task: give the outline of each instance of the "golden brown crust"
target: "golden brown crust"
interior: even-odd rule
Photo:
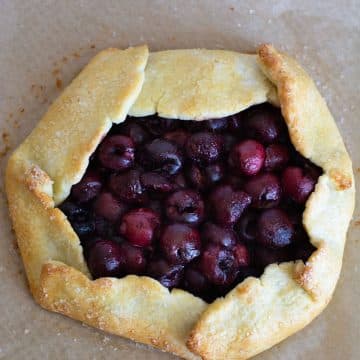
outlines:
[[[146,68],[146,76],[143,88],[137,100],[130,110],[130,115],[137,116],[145,116],[157,113],[161,116],[169,118],[198,120],[224,117],[238,112],[252,105],[268,101],[277,102],[276,91],[274,87],[260,71],[256,62],[256,55],[241,54],[233,51],[196,49],[188,49],[184,50],[173,50],[151,53]]]
[[[124,50],[111,49],[98,54],[55,102],[32,133],[10,158],[6,173],[6,186],[10,212],[32,292],[37,301],[45,308],[61,313],[101,329],[172,352],[187,359],[195,359],[197,354],[205,359],[246,359],[272,346],[303,327],[319,314],[330,300],[340,272],[345,238],[354,205],[354,186],[351,162],[331,115],[312,81],[296,62],[267,44],[260,47],[257,60],[263,72],[256,65],[254,56],[244,55],[224,51],[190,50],[167,51],[152,54],[145,71],[145,81],[143,90],[144,70],[148,54],[146,46]],[[227,295],[208,306],[200,299],[180,290],[170,292],[154,280],[146,277],[129,276],[123,279],[105,278],[91,281],[78,238],[63,213],[54,207],[67,197],[71,186],[82,177],[91,154],[113,122],[122,122],[129,111],[134,115],[147,115],[158,111],[164,116],[185,119],[228,115],[265,100],[280,104],[292,140],[298,151],[323,168],[324,172],[306,206],[303,221],[312,242],[318,249],[305,264],[301,261],[269,266],[260,279],[248,278]],[[217,86],[216,77],[224,73],[226,77]],[[182,64],[175,74],[170,73],[176,63]],[[216,103],[217,92],[228,94]],[[233,96],[234,91],[242,91],[242,97]],[[214,91],[209,94],[209,85],[214,85]],[[188,75],[188,81],[178,82]],[[183,85],[174,86],[174,81]],[[196,83],[196,91],[191,92]]]
[[[48,262],[42,269],[38,302],[49,310],[61,313],[97,328],[141,342],[178,355],[184,358],[194,360],[199,358],[186,348],[185,343],[190,331],[206,306],[202,300],[182,290],[175,290],[170,292],[156,281],[150,278],[131,275],[123,279],[103,278],[91,281],[80,272],[64,264],[57,262]]]

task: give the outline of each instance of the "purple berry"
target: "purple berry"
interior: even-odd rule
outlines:
[[[229,161],[230,166],[237,172],[244,175],[248,176],[252,176],[257,174],[262,168],[264,163],[265,157],[265,150],[263,146],[258,142],[254,140],[244,140],[233,147],[233,148],[230,154]]]
[[[112,170],[123,171],[128,169],[132,167],[134,163],[135,153],[134,143],[131,138],[123,135],[113,135],[113,136],[105,138],[99,148],[98,159],[99,157],[100,162],[104,167]]]
[[[172,183],[164,176],[158,173],[154,172],[146,172],[140,175],[141,182],[145,189],[154,192],[166,193],[172,191],[174,187]]]
[[[245,241],[246,243],[251,244],[253,243],[256,237],[257,221],[257,214],[253,211],[247,211],[240,219],[236,226],[236,229],[239,236],[241,240]]]
[[[228,123],[228,127],[231,132],[242,132],[243,128],[243,123],[244,121],[241,113],[237,113],[239,114],[232,115],[227,118]]]
[[[89,250],[88,257],[88,263],[89,269],[94,278],[105,277],[118,276],[121,272],[122,267],[123,263],[122,253],[119,244],[108,240],[98,240],[93,244]]]
[[[209,297],[209,293],[211,289],[211,284],[207,279],[202,273],[199,268],[199,266],[192,263],[185,269],[183,284],[185,290],[189,290],[188,291],[206,299]]]
[[[183,163],[183,158],[181,152],[174,143],[163,139],[158,138],[145,145],[141,153],[140,160],[141,164],[148,170],[154,171],[162,173],[169,175],[173,175],[179,172],[182,167]]]
[[[232,248],[236,243],[237,239],[236,235],[234,231],[228,228],[224,228],[212,223],[206,223],[203,227],[201,234],[201,238],[206,244],[210,243],[228,248]]]
[[[232,250],[238,267],[244,267],[249,266],[250,262],[250,255],[248,250],[246,246],[245,245],[241,243],[237,243]]]
[[[252,200],[252,206],[259,209],[269,208],[277,206],[279,204],[281,197],[281,187],[280,182],[277,176],[273,174],[269,173],[262,173],[264,174],[259,174],[251,178],[246,182],[244,186],[244,190],[251,196]]]
[[[134,121],[130,120],[128,121],[127,121],[123,124],[121,124],[121,133],[131,138],[135,145],[139,145],[145,142],[149,139],[149,135],[145,129],[144,128],[144,127]]]
[[[94,212],[98,215],[111,222],[114,222],[120,218],[127,210],[127,205],[123,203],[118,200],[109,192],[101,192],[96,199],[93,206]]]
[[[241,216],[244,210],[250,205],[251,201],[251,197],[246,193],[242,191],[234,191],[231,186],[227,185],[223,185],[217,187],[210,195],[209,201],[210,203],[210,208],[214,216],[215,221],[220,225],[225,226],[231,225],[237,222]]]
[[[219,132],[224,131],[227,129],[228,123],[227,118],[216,118],[218,119],[214,119],[203,121],[205,129],[206,129],[213,132]]]
[[[166,133],[163,138],[174,143],[180,148],[182,148],[184,147],[187,140],[190,135],[188,132],[182,129],[179,129],[174,131]]]
[[[160,220],[159,215],[150,209],[144,208],[141,208],[132,210],[123,216],[121,223],[119,227],[119,233],[124,236],[132,245],[142,247],[149,246],[153,239],[155,233],[160,224]]]
[[[198,165],[192,164],[187,172],[189,180],[194,187],[199,190],[204,190],[208,188],[221,181],[224,175],[224,168],[220,163],[215,163],[209,165],[204,168],[199,167]]]
[[[279,144],[272,144],[267,147],[265,151],[266,153],[265,158],[264,169],[267,171],[277,171],[283,169],[287,164],[289,160],[290,156],[288,148],[286,146]]]
[[[150,261],[147,267],[147,274],[160,282],[164,286],[170,289],[179,285],[183,277],[184,269],[183,265],[177,265],[173,264],[173,265],[169,264],[166,260],[162,259],[155,259]]]
[[[88,170],[80,181],[80,182],[74,185],[73,186],[71,191],[72,197],[81,203],[87,202],[91,200],[98,195],[102,187],[102,183],[100,175],[96,172],[92,170]]]
[[[157,136],[161,135],[167,132],[175,130],[178,127],[179,121],[172,119],[158,117],[157,115],[153,115],[145,118],[143,118],[143,122],[142,122],[144,125],[152,135]]]
[[[126,202],[130,204],[141,204],[147,201],[147,196],[144,188],[141,183],[140,178],[140,172],[137,170],[131,170],[125,173],[111,175],[109,183],[109,187],[112,192],[121,200]]]
[[[145,271],[146,265],[146,258],[143,249],[132,245],[126,242],[123,242],[119,245],[122,256],[123,262],[122,270],[127,274],[141,274]]]
[[[176,174],[172,179],[173,183],[175,189],[183,189],[187,187],[188,187],[188,185],[185,177],[183,173],[179,172],[181,173]]]
[[[289,245],[293,241],[294,231],[293,226],[290,220],[284,211],[274,208],[263,211],[260,215],[257,222],[257,238],[258,243],[264,246],[272,248],[279,248]]]
[[[208,280],[214,284],[219,285],[230,285],[234,281],[236,277],[236,273],[238,265],[234,255],[231,251],[216,245],[208,245],[202,254],[200,260],[200,264],[201,270]]]
[[[199,234],[197,230],[188,226],[184,224],[173,224],[165,227],[160,238],[160,248],[162,252],[168,261],[173,264],[184,264],[188,263],[198,256],[200,255],[201,243]]]
[[[292,166],[285,169],[282,175],[282,184],[284,191],[285,195],[289,196],[291,199],[300,204],[304,204],[314,189],[316,181],[313,178],[303,172],[305,171],[299,167],[294,167]]]
[[[252,138],[264,144],[270,144],[280,140],[283,131],[280,122],[281,116],[279,112],[273,108],[266,106],[259,106],[249,110],[244,120],[244,126],[246,135],[250,138]]]
[[[192,190],[185,189],[183,190],[179,190],[175,192],[166,199],[165,208],[166,214],[168,218],[172,221],[181,222],[192,224],[198,224],[203,220],[204,216],[204,204],[200,194]]]
[[[212,163],[218,160],[222,154],[223,146],[223,138],[219,135],[208,132],[198,132],[190,136],[186,143],[185,148],[187,156],[193,161],[201,164],[204,163]]]

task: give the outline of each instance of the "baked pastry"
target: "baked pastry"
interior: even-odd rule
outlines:
[[[6,175],[6,184],[10,213],[32,293],[37,302],[46,309],[61,313],[103,330],[145,343],[188,359],[246,359],[272,346],[302,328],[320,313],[330,300],[339,276],[347,229],[354,207],[354,183],[351,162],[331,114],[311,79],[295,61],[268,45],[261,45],[257,55],[246,55],[228,51],[192,50],[163,51],[149,54],[146,45],[125,50],[107,49],[98,54],[73,81],[53,104],[34,130],[9,159]]]

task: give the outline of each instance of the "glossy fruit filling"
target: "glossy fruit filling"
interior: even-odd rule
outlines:
[[[321,173],[321,169],[300,155],[291,144],[286,126],[279,110],[268,104],[261,104],[226,118],[201,121],[181,121],[153,116],[141,118],[128,117],[124,123],[112,127],[91,158],[89,166],[81,181],[72,187],[70,196],[60,205],[81,241],[89,269],[94,278],[110,276],[121,278],[129,274],[150,276],[169,288],[181,288],[209,302],[225,294],[248,276],[260,276],[268,264],[301,259],[305,262],[315,249],[311,244],[302,223],[302,215],[306,201],[312,192]]]

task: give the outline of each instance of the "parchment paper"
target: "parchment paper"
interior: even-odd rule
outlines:
[[[291,1],[171,1],[121,0],[117,1],[63,0],[0,0],[0,169],[1,173],[0,222],[0,359],[104,359],[175,359],[171,355],[86,327],[75,321],[43,310],[34,303],[28,291],[21,261],[18,254],[8,218],[3,186],[3,172],[9,152],[23,140],[61,90],[96,52],[109,46],[120,47],[148,43],[152,50],[199,47],[232,49],[252,52],[260,42],[271,42],[296,57],[315,79],[337,121],[353,160],[355,173],[360,185],[360,159],[359,96],[360,70],[359,1],[315,1],[311,0]],[[306,329],[258,357],[263,360],[305,359],[310,360],[360,359],[360,270],[358,265],[360,254],[360,214],[358,205],[347,241],[342,274],[334,298],[326,310]]]

